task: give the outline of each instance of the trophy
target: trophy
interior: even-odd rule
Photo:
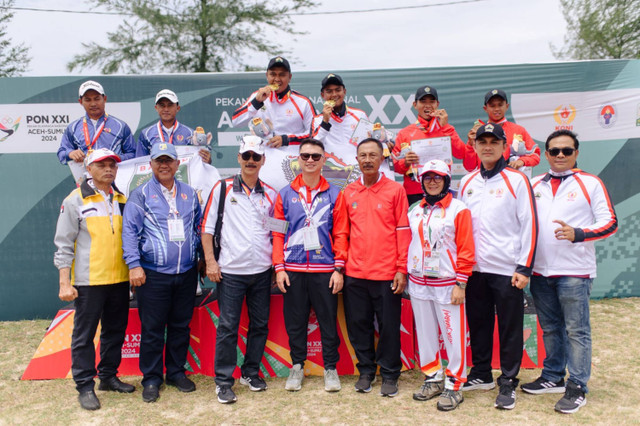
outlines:
[[[273,130],[271,124],[269,120],[264,120],[260,117],[256,117],[249,122],[249,126],[251,133],[263,139],[269,139],[271,134]]]

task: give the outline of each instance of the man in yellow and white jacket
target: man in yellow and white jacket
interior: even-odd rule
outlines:
[[[126,201],[125,196],[113,185],[120,157],[110,150],[104,148],[92,151],[87,157],[86,166],[91,178],[86,180],[63,201],[58,221],[54,240],[57,250],[54,256],[54,264],[59,270],[59,298],[64,301],[74,301],[75,307],[74,326],[71,345],[72,373],[79,395],[80,406],[88,410],[100,409],[100,403],[94,392],[94,378],[97,374],[101,381],[98,389],[128,393],[134,392],[134,386],[122,382],[116,377],[121,358],[121,350],[128,322],[129,296],[128,268],[123,258],[122,243],[122,210]],[[100,346],[100,360],[96,372],[94,340],[98,323],[101,322]]]

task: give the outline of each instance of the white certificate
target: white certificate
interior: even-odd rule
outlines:
[[[419,156],[419,164],[417,168],[419,169],[426,163],[431,160],[438,159],[443,161],[448,165],[452,165],[451,139],[449,136],[439,137],[415,140],[411,141],[411,150]]]

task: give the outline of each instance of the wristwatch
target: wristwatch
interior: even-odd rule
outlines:
[[[463,290],[465,290],[467,286],[467,283],[463,283],[458,281],[456,281],[456,285]]]
[[[337,272],[341,274],[344,274],[344,267],[337,267],[337,266],[333,269]]]

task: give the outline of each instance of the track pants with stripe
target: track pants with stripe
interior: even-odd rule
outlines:
[[[440,357],[440,348],[438,327],[441,331],[448,360],[448,364],[444,373],[448,378],[445,382],[445,388],[458,391],[466,381],[466,344],[467,336],[465,309],[465,305],[442,304],[437,301],[412,298],[411,302],[414,315],[418,343],[420,367],[429,381],[443,381],[443,369]]]

